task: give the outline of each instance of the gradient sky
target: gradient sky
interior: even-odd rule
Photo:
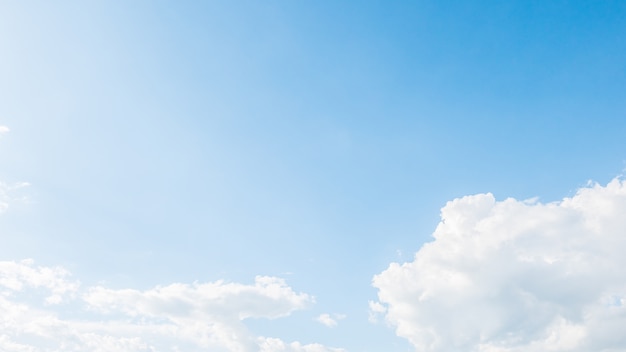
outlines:
[[[368,1],[1,1],[0,6],[0,124],[11,130],[0,135],[0,178],[12,200],[0,219],[0,261],[19,261],[31,257],[37,265],[66,267],[83,286],[104,285],[108,288],[146,290],[159,285],[218,281],[251,284],[257,275],[283,278],[292,289],[315,297],[315,303],[282,319],[246,319],[246,325],[254,334],[361,351],[412,351],[409,341],[397,336],[393,326],[368,321],[368,302],[378,298],[371,279],[393,263],[410,261],[435,230],[447,201],[468,195],[491,192],[497,200],[538,198],[543,204],[572,196],[591,179],[605,185],[626,168],[626,3],[621,1],[402,1],[398,2]],[[336,315],[337,326],[329,328],[314,320],[322,314]],[[20,181],[30,185],[13,190]]]

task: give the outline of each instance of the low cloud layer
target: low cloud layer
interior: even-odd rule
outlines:
[[[397,335],[407,339],[420,351],[542,352],[547,351],[626,351],[626,182],[616,179],[605,186],[594,185],[581,189],[573,197],[549,204],[511,199],[496,201],[492,194],[481,194],[453,200],[442,209],[440,223],[433,234],[434,241],[426,244],[417,252],[413,261],[404,264],[392,263],[387,270],[374,277],[373,284],[378,290],[379,302],[371,302],[372,314],[381,316],[396,329]]]
[[[316,344],[287,343],[277,338],[255,336],[244,326],[245,318],[262,318],[273,319],[287,316],[295,310],[302,309],[314,302],[308,294],[295,292],[280,278],[258,276],[251,285],[221,282],[185,284],[176,283],[143,291],[132,289],[111,289],[100,286],[83,288],[64,268],[35,266],[31,259],[20,262],[0,262],[0,350],[9,352],[28,351],[209,351],[273,352],[277,351],[312,352],[341,351]]]

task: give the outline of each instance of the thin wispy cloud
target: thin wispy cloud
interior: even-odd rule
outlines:
[[[11,203],[20,202],[28,202],[28,197],[24,195],[19,195],[19,190],[31,185],[27,182],[20,182],[12,184],[8,184],[4,182],[0,181],[0,213],[6,211],[9,207]]]
[[[314,320],[330,328],[336,327],[338,325],[338,321],[344,319],[345,319],[346,316],[342,314],[333,314],[333,315],[326,313],[324,313],[320,315]]]
[[[1,125],[0,126],[0,134],[4,134],[9,132],[10,130],[7,126]]]
[[[420,351],[440,352],[457,350],[493,352],[550,351],[618,351],[626,347],[626,257],[623,250],[626,246],[626,181],[615,179],[605,186],[595,185],[580,189],[573,197],[549,204],[511,199],[496,201],[491,193],[468,196],[450,201],[441,211],[441,221],[434,233],[434,241],[426,244],[417,252],[413,261],[404,264],[392,263],[387,270],[374,277],[373,284],[378,290],[379,301],[370,306],[396,328],[397,335],[407,339]]]

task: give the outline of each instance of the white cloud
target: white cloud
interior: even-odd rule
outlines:
[[[384,317],[396,330],[397,335],[406,338],[420,351],[470,351],[493,352],[550,351],[626,351],[626,182],[616,179],[605,186],[593,185],[579,190],[575,196],[549,204],[511,199],[497,202],[491,194],[481,194],[452,200],[441,211],[442,220],[434,232],[434,241],[426,244],[417,252],[413,261],[404,264],[392,263],[387,270],[374,277],[373,284],[378,290],[379,302],[370,302],[370,311]]]
[[[252,285],[222,282],[184,284],[176,283],[143,291],[132,289],[111,289],[100,286],[81,288],[78,281],[70,280],[70,273],[63,268],[35,266],[31,259],[19,262],[0,262],[0,351],[30,351],[211,351],[272,352],[276,351],[311,352],[342,351],[315,344],[288,343],[276,338],[254,336],[244,325],[245,318],[263,318],[272,319],[286,316],[313,303],[312,296],[294,291],[280,278],[258,276]]]
[[[369,315],[368,320],[372,323],[377,323],[378,321],[378,316],[386,312],[386,308],[380,302],[370,301],[368,302],[369,308]]]
[[[329,348],[320,344],[315,343],[303,345],[298,342],[286,343],[279,339],[273,338],[260,338],[259,341],[260,352],[305,352],[345,352],[345,350],[337,348]]]
[[[44,288],[49,290],[51,294],[45,299],[46,303],[51,304],[56,304],[61,303],[65,294],[76,292],[79,286],[78,282],[68,280],[69,272],[62,268],[58,267],[33,267],[34,262],[31,258],[20,262],[0,262],[0,288],[4,289],[2,294],[6,296],[10,296],[25,289],[25,287],[36,288]]]
[[[337,321],[330,316],[329,314],[325,313],[317,317],[316,320],[317,321],[322,324],[328,327],[334,327],[337,325]]]
[[[0,126],[0,134],[4,134],[9,132],[10,130],[7,126],[1,125]]]
[[[333,314],[333,316],[327,313],[324,313],[317,317],[315,320],[324,325],[331,328],[334,327],[338,325],[338,320],[346,319],[345,318],[346,316],[342,314]]]

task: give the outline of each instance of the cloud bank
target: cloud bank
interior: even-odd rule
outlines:
[[[272,319],[286,316],[313,303],[313,298],[307,294],[294,292],[281,278],[259,276],[249,285],[219,281],[215,282],[186,284],[176,283],[143,291],[132,289],[112,289],[100,286],[82,288],[78,281],[71,279],[71,274],[63,268],[35,266],[31,259],[19,262],[10,261],[0,262],[0,350],[9,352],[28,351],[206,351],[273,352],[277,351],[306,352],[341,351],[318,344],[287,343],[277,338],[254,336],[245,326],[243,321],[248,318],[263,318]]]
[[[482,352],[561,351],[626,351],[626,182],[616,178],[605,186],[596,184],[580,189],[573,197],[549,204],[511,199],[496,201],[492,194],[479,194],[449,201],[441,212],[441,220],[434,233],[434,241],[426,244],[417,252],[413,261],[404,264],[394,263],[373,279],[373,286],[378,289],[378,302],[369,302],[373,314],[381,316],[396,329],[397,335],[407,339],[419,351],[478,351]]]

